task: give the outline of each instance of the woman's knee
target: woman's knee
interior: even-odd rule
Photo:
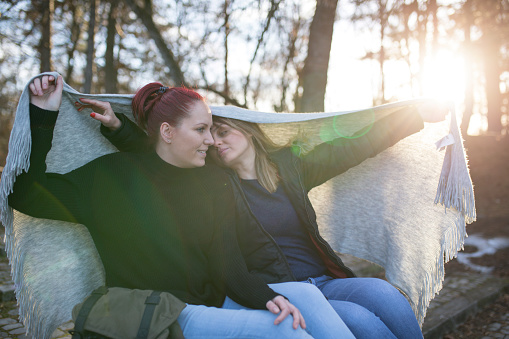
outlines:
[[[357,304],[351,302],[330,300],[329,302],[338,315],[342,318],[349,327],[353,324],[365,324],[380,321],[380,320],[377,316],[367,309]]]
[[[303,282],[289,282],[303,293],[310,296],[317,296],[321,298],[324,298],[322,293],[319,289],[319,288],[312,284]]]
[[[378,284],[379,288],[384,289],[392,290],[393,291],[397,291],[397,289],[391,284],[387,281],[382,279],[376,278],[368,278],[371,279],[377,284]]]
[[[398,289],[388,282],[382,279],[374,278],[362,278],[368,280],[366,281],[370,284],[367,286],[370,291],[374,292],[378,296],[396,297],[400,297],[404,298],[404,297]]]
[[[383,319],[385,319],[390,315],[399,314],[402,316],[413,316],[413,312],[407,298],[395,287],[386,281],[381,279],[371,278],[365,278],[370,279],[369,284],[365,286],[365,292],[364,297],[359,297],[351,300],[369,309]]]
[[[275,291],[290,298],[295,298],[297,297],[306,299],[307,298],[315,300],[326,300],[321,291],[315,286],[311,284],[302,282],[285,282],[287,283],[273,284],[268,285]]]
[[[367,309],[357,304],[349,302],[331,300],[330,304],[345,323],[356,338],[395,338],[392,333],[379,317]]]

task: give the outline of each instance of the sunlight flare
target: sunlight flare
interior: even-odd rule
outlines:
[[[465,72],[464,59],[462,55],[449,50],[441,49],[433,56],[428,58],[425,63],[423,70],[423,77],[422,81],[423,87],[423,96],[446,100],[450,100],[457,104],[463,101],[464,95]]]

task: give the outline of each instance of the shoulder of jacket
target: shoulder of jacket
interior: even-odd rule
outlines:
[[[300,157],[304,154],[302,149],[298,146],[294,145],[290,145],[290,146],[282,148],[276,151],[271,153],[270,156],[271,160],[275,162],[278,166],[287,162],[291,162],[300,161]]]

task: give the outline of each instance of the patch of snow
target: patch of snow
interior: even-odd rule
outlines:
[[[509,247],[509,238],[499,237],[488,239],[482,237],[476,234],[466,237],[464,245],[469,245],[475,247],[477,251],[470,253],[466,253],[462,252],[458,253],[457,258],[458,262],[459,262],[474,270],[478,271],[482,273],[490,273],[494,268],[475,264],[471,262],[471,258],[476,258],[481,257],[485,255],[490,255],[495,254],[497,250]]]

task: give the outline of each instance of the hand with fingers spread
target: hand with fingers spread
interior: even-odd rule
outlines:
[[[90,108],[94,111],[89,115],[94,119],[99,121],[106,127],[113,131],[121,127],[122,123],[121,122],[114,113],[109,102],[107,102],[90,99],[81,98],[80,101],[83,103],[75,102],[75,106],[77,107],[79,112],[85,108]]]
[[[29,84],[30,94],[30,102],[40,108],[47,110],[55,111],[59,110],[62,99],[63,83],[63,79],[59,75],[57,79],[52,75],[45,75],[36,78]]]
[[[305,320],[297,307],[290,303],[287,299],[280,295],[267,302],[266,306],[268,310],[274,314],[279,314],[279,316],[275,319],[274,324],[277,325],[281,323],[290,313],[293,318],[293,328],[297,329],[300,324],[302,330],[306,328]]]

